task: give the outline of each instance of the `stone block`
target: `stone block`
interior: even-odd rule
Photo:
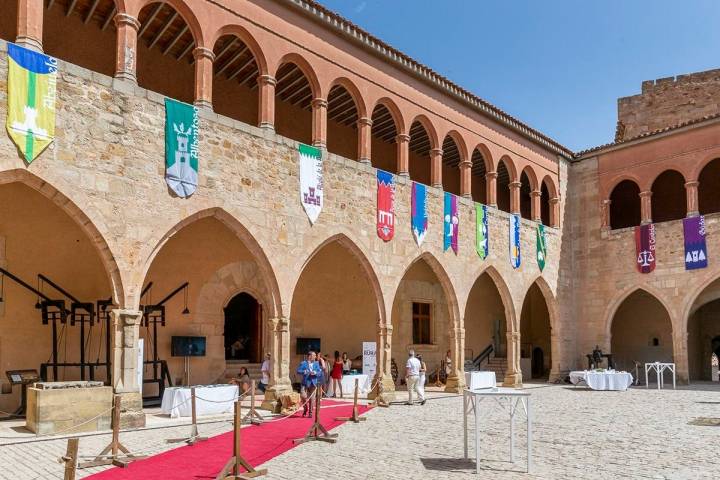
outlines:
[[[26,427],[35,434],[50,434],[64,432],[73,434],[81,432],[88,432],[111,429],[111,413],[113,397],[113,391],[111,387],[92,385],[86,385],[91,382],[62,382],[66,385],[40,384],[36,387],[28,388]]]

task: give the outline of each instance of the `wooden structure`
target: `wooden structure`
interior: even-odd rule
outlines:
[[[250,409],[242,420],[247,421],[254,425],[258,425],[264,422],[264,420],[260,414],[257,411],[255,407],[255,394],[256,384],[255,380],[251,380],[250,395]]]
[[[330,443],[336,443],[338,435],[329,433],[325,427],[321,424],[320,419],[321,399],[323,394],[323,390],[322,386],[318,385],[315,392],[315,410],[314,423],[303,438],[293,440],[294,443],[298,444],[310,441],[322,441]]]
[[[336,417],[335,420],[340,421],[351,421],[354,423],[358,423],[362,421],[366,421],[367,419],[359,415],[358,403],[359,385],[359,381],[356,377],[355,381],[354,392],[353,404],[353,408],[352,413],[350,417]]]
[[[203,441],[207,440],[207,437],[200,437],[197,426],[196,409],[196,402],[195,387],[191,387],[191,429],[190,433],[188,437],[173,439],[168,439],[166,443],[175,443],[184,442],[191,445],[199,441]]]
[[[215,480],[237,480],[258,477],[267,474],[267,469],[263,469],[257,470],[244,459],[241,454],[241,428],[242,424],[241,403],[240,398],[235,402],[234,409],[234,425],[233,448],[233,455],[228,461],[216,478]],[[240,466],[246,470],[244,473],[240,473]]]
[[[59,463],[65,463],[63,480],[75,480],[76,476],[79,442],[79,438],[69,438],[67,444],[66,454],[59,458]]]

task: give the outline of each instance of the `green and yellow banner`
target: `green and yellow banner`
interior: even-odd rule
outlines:
[[[28,163],[32,162],[53,140],[55,135],[57,68],[57,59],[13,44],[8,44],[8,105],[7,128],[9,135]]]
[[[537,259],[538,266],[541,272],[543,271],[546,263],[547,250],[546,241],[545,229],[543,224],[538,224],[537,227],[536,239]]]

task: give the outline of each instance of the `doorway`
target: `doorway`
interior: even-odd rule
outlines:
[[[531,363],[532,361],[531,374],[532,378],[539,378],[543,377],[545,373],[544,360],[544,353],[541,347],[535,347],[532,351],[532,356]]]
[[[261,333],[262,313],[262,307],[254,297],[247,293],[240,293],[231,299],[224,309],[224,343],[226,360],[243,360],[252,363],[260,363],[262,337]]]

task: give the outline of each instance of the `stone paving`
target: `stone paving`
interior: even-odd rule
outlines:
[[[626,392],[596,392],[569,386],[530,384],[534,402],[534,475],[524,474],[526,436],[522,418],[517,424],[516,464],[506,461],[509,456],[508,420],[497,407],[485,411],[482,431],[481,476],[474,476],[474,460],[462,460],[462,398],[434,392],[425,406],[394,405],[388,409],[376,409],[368,414],[368,422],[339,426],[337,444],[313,443],[302,445],[266,463],[270,479],[448,479],[496,478],[608,479],[612,478],[699,479],[720,477],[720,460],[716,446],[720,428],[688,424],[698,417],[720,418],[720,385],[702,384],[662,391],[634,388]],[[64,452],[66,440],[49,439],[44,441],[0,446],[0,478],[13,480],[62,478],[62,467],[54,460]],[[156,452],[167,449],[163,439],[185,435],[188,426],[166,428],[124,433],[122,440],[130,449]],[[100,450],[109,440],[108,434],[81,438],[81,453],[89,454]],[[230,429],[227,418],[199,426],[202,434],[212,435]],[[83,478],[93,472],[85,470],[78,477]]]

